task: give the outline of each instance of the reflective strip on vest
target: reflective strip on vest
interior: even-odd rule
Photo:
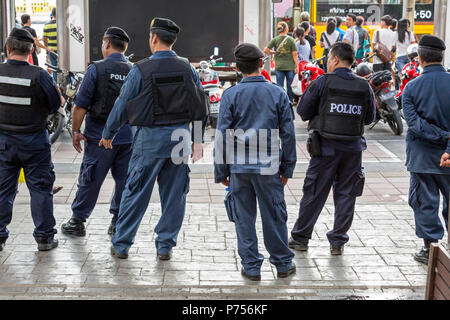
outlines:
[[[0,95],[0,103],[15,104],[15,105],[30,106],[31,104],[31,98],[26,98],[12,97]]]
[[[15,85],[31,87],[31,81],[30,79],[26,79],[9,77],[0,76],[0,84],[10,84]]]

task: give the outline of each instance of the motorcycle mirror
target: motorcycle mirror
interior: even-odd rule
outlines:
[[[219,47],[214,47],[214,56],[218,56],[219,54]]]

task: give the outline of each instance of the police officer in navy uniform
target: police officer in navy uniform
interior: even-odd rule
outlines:
[[[193,129],[201,133],[192,135],[194,144],[194,160],[201,158],[203,151],[203,140],[202,123],[207,115],[207,95],[203,90],[198,75],[187,59],[178,57],[172,49],[180,29],[172,20],[161,18],[154,18],[150,28],[150,49],[154,55],[137,63],[131,70],[124,84],[104,129],[100,145],[110,149],[112,141],[116,139],[118,130],[127,122],[138,127],[133,146],[133,152],[128,171],[128,175],[119,210],[116,232],[112,238],[111,254],[120,258],[128,258],[128,253],[149,203],[154,184],[158,181],[162,215],[154,230],[157,235],[155,242],[157,255],[160,260],[170,260],[185,215],[186,197],[189,190],[189,167],[187,163],[191,152],[191,136],[189,124],[193,121],[197,122]]]
[[[72,217],[68,222],[62,225],[62,233],[80,237],[86,234],[84,223],[89,218],[95,207],[101,187],[110,169],[115,182],[115,190],[110,208],[112,219],[108,234],[113,235],[123,190],[125,185],[129,161],[132,153],[131,147],[133,138],[132,129],[127,123],[120,129],[114,141],[112,149],[106,149],[98,145],[107,119],[119,94],[122,86],[132,66],[123,54],[127,49],[130,38],[123,29],[116,27],[109,27],[103,37],[102,48],[103,60],[93,62],[88,68],[74,102],[75,106],[73,110],[73,146],[80,154],[82,150],[81,141],[85,141],[85,150],[82,164],[80,170],[77,193],[72,206]],[[86,123],[84,134],[80,132],[80,127],[86,115]]]
[[[303,197],[300,203],[299,216],[291,232],[290,247],[296,250],[303,251],[308,251],[308,242],[312,235],[314,226],[324,206],[331,188],[333,187],[335,210],[335,218],[333,230],[327,233],[332,255],[340,255],[349,239],[347,232],[350,228],[353,220],[356,197],[362,195],[365,180],[362,166],[362,151],[367,148],[363,135],[365,126],[373,122],[375,115],[375,101],[373,93],[367,81],[353,74],[350,68],[355,58],[355,52],[352,46],[346,43],[336,43],[331,48],[328,58],[328,73],[315,80],[304,94],[297,108],[298,113],[304,121],[309,121],[308,128],[310,135],[307,148],[312,156],[307,170],[303,188]]]
[[[278,278],[284,278],[296,272],[295,265],[292,261],[294,255],[288,246],[287,214],[284,196],[284,187],[293,174],[296,163],[296,145],[293,110],[288,96],[282,88],[267,81],[261,74],[264,54],[256,45],[243,43],[234,48],[237,67],[245,76],[240,83],[226,90],[222,97],[215,143],[215,182],[229,186],[230,192],[227,196],[226,205],[230,221],[235,223],[237,236],[238,252],[242,260],[242,276],[258,282],[261,278],[260,271],[265,257],[258,252],[258,242],[255,227],[258,201],[262,221],[265,246],[270,255],[270,262],[276,266]],[[233,150],[236,142],[236,150],[245,150],[245,154],[227,155],[225,150]],[[251,145],[251,141],[257,141],[258,145]],[[251,155],[254,150],[259,150],[258,154]],[[229,135],[231,129],[233,134]]]
[[[13,212],[13,204],[18,188],[18,181],[21,167],[23,168],[31,198],[31,212],[35,228],[33,235],[37,243],[39,251],[48,251],[58,246],[58,240],[53,236],[57,233],[53,211],[53,184],[55,179],[54,168],[51,158],[51,150],[49,136],[46,126],[48,115],[57,111],[61,104],[61,98],[58,90],[49,74],[40,67],[30,65],[27,61],[33,49],[34,39],[30,33],[23,29],[14,28],[7,39],[6,44],[8,61],[0,65],[0,211],[0,251],[2,250],[9,235],[7,227],[11,221]]]
[[[424,35],[419,42],[418,53],[420,63],[423,68],[422,75],[408,83],[402,95],[405,119],[408,125],[408,129],[406,138],[407,168],[410,174],[409,204],[414,211],[416,235],[424,241],[424,247],[414,255],[414,260],[428,265],[429,252],[431,243],[438,242],[444,235],[445,230],[439,217],[440,192],[443,198],[443,207],[442,214],[445,224],[445,228],[448,228],[449,201],[450,187],[450,169],[448,165],[450,150],[450,111],[449,107],[450,95],[450,74],[446,72],[442,64],[446,47],[444,42],[439,38],[429,35]]]

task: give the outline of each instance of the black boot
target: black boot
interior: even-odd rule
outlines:
[[[84,237],[86,234],[84,223],[80,220],[76,218],[71,218],[67,223],[63,224],[61,229],[62,233],[74,236],[80,237]]]

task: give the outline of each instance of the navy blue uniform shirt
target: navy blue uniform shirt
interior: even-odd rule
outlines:
[[[313,119],[318,114],[319,110],[320,99],[323,94],[326,77],[322,76],[314,81],[308,88],[301,99],[297,107],[297,112],[301,117],[303,121],[308,121]],[[360,152],[367,149],[366,139],[362,136],[360,140],[352,141],[343,141],[324,138],[322,136],[322,156],[334,156],[334,149],[346,152]],[[370,91],[370,106],[365,119],[365,125],[369,125],[374,121],[376,113],[376,104],[374,94],[368,83]],[[338,76],[345,80],[355,79],[356,77],[350,69],[346,68],[338,68],[333,72]]]
[[[48,108],[50,114],[57,112],[61,105],[61,98],[60,93],[54,82],[52,77],[44,69],[40,69],[40,82],[41,88],[44,94]],[[49,135],[46,129],[40,133],[25,134],[0,132],[0,137],[5,137],[13,139],[17,139],[17,142],[21,144],[30,144],[37,145],[50,144]],[[29,63],[24,61],[14,60],[7,60],[6,63],[14,65],[29,65]]]
[[[74,101],[75,105],[78,107],[88,110],[85,121],[86,121],[84,135],[88,140],[90,142],[98,144],[101,139],[103,130],[107,120],[103,121],[96,119],[92,119],[89,114],[89,110],[90,110],[94,101],[95,91],[97,79],[97,71],[95,65],[91,64],[87,70],[82,83]],[[131,144],[133,141],[133,132],[131,128],[128,124],[125,124],[119,131],[112,145]],[[119,53],[114,53],[106,58],[108,60],[125,62],[127,61],[124,55]]]
[[[450,74],[446,71],[442,65],[431,65],[424,68],[422,75],[411,81],[407,84],[402,95],[403,107],[405,118],[408,125],[408,129],[406,137],[407,169],[411,172],[420,173],[441,174],[450,175],[450,168],[446,168],[440,167],[440,161],[441,157],[444,152],[450,153],[450,110],[449,106],[450,100]]]

